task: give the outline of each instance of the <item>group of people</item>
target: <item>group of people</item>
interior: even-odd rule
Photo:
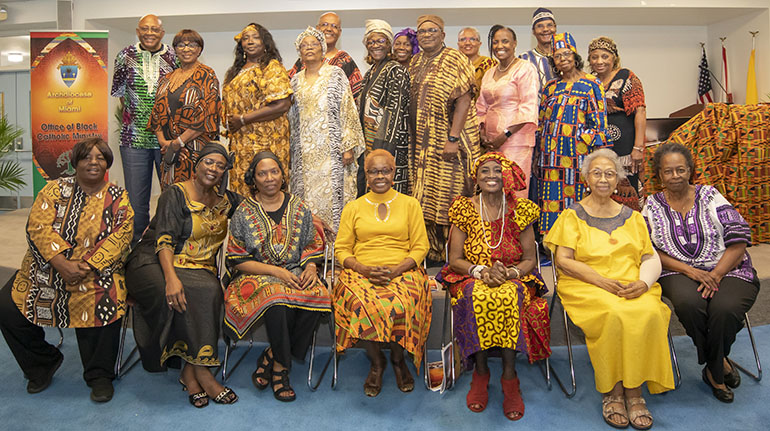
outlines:
[[[72,150],[76,176],[50,182],[37,197],[27,223],[28,250],[20,270],[0,293],[0,327],[34,394],[47,388],[63,357],[57,348],[45,342],[41,326],[75,327],[91,399],[102,402],[112,399],[118,333],[129,295],[135,303],[134,333],[146,371],[181,368],[179,381],[194,407],[237,402],[237,394],[214,379],[220,331],[234,341],[248,336],[257,324],[264,324],[270,345],[258,358],[250,380],[260,390],[270,386],[276,400],[291,401],[297,397],[288,380],[293,358],[304,359],[321,315],[333,310],[337,351],[363,346],[371,364],[362,388],[367,396],[379,395],[387,362],[382,349],[389,349],[397,387],[406,393],[415,387],[408,360],[419,369],[432,315],[430,283],[422,262],[441,262],[439,280],[451,294],[456,338],[464,366],[473,371],[466,403],[470,411],[483,412],[488,402],[490,355],[502,355],[503,414],[513,421],[524,416],[524,404],[514,362],[518,351],[533,362],[550,356],[550,324],[544,284],[536,266],[539,243],[548,248],[559,273],[558,293],[571,319],[584,331],[606,422],[616,428],[649,429],[654,422],[640,391],[644,382],[652,394],[674,389],[666,336],[671,313],[660,297],[667,296],[696,346],[704,380],[719,401],[730,402],[741,378],[727,356],[744,317],[756,298],[759,283],[746,249],[752,241],[747,223],[712,186],[694,186],[691,152],[677,143],[658,147],[652,165],[665,190],[645,199],[638,175],[643,157],[645,106],[640,79],[620,65],[617,46],[605,36],[591,42],[587,58],[594,75],[585,72],[572,35],[558,32],[552,11],[539,7],[531,20],[538,47],[517,57],[515,31],[498,24],[487,37],[493,59],[479,54],[480,34],[470,27],[458,33],[458,50],[445,46],[444,21],[436,15],[419,16],[416,28],[394,33],[385,20],[367,20],[364,41],[371,67],[362,77],[351,56],[335,47],[342,30],[338,15],[328,12],[295,39],[299,61],[287,72],[269,30],[253,22],[235,36],[235,59],[221,87],[213,70],[197,61],[205,42],[195,30],[181,30],[166,47],[162,24],[154,14],[140,18],[137,43],[118,53],[112,92],[122,100],[121,152],[126,190],[103,180],[114,156],[99,137],[81,142]],[[339,275],[333,287],[320,270],[325,248],[333,243]],[[149,217],[150,183],[155,168],[163,188],[154,218]],[[217,143],[221,127],[230,147]]]

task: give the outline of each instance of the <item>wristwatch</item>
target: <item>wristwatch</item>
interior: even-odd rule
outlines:
[[[454,143],[459,142],[460,138],[458,137],[453,136],[449,135],[447,140],[452,143]]]
[[[507,138],[511,137],[513,133],[509,129],[505,129],[505,132],[504,133]]]

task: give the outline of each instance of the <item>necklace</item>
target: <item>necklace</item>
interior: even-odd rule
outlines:
[[[497,67],[498,72],[503,73],[507,71],[512,65],[516,63],[518,59],[516,58],[515,58],[504,68],[501,67],[502,63],[499,63]]]
[[[173,93],[175,91],[191,77],[197,69],[199,64],[196,60],[195,64],[190,67],[186,70],[180,68],[171,73],[168,77],[169,81],[169,92]]]
[[[479,203],[480,215],[482,219],[481,228],[482,226],[482,236],[487,246],[492,250],[497,249],[501,245],[503,237],[505,225],[505,216],[503,219],[500,233],[500,237],[496,245],[492,246],[487,239],[487,238],[484,226],[484,215],[483,194],[479,194]],[[500,218],[506,205],[506,198],[504,193],[503,195],[502,203],[498,212],[498,218]],[[490,224],[490,238],[492,234],[491,227],[491,221]]]
[[[363,198],[370,204],[374,206],[374,216],[377,221],[385,223],[389,218],[391,211],[390,204],[397,198],[398,194],[396,194],[393,198],[385,202],[381,203],[377,203],[370,201],[367,197]],[[379,216],[379,205],[383,205],[384,204],[387,209],[386,216],[383,220]]]

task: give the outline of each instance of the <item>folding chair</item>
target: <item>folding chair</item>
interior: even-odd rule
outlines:
[[[317,382],[313,383],[313,373],[317,335],[320,324],[315,328],[311,344],[307,383],[308,387],[311,391],[316,391],[322,380],[330,364],[333,363],[332,380],[331,385],[332,389],[336,389],[337,379],[337,366],[336,337],[334,315],[333,307],[331,313],[324,313],[324,318],[328,319],[328,324],[331,342],[329,357],[326,361]],[[331,296],[334,288],[335,278],[335,271],[334,242],[326,246],[324,252],[323,281],[326,285]],[[328,275],[328,283],[326,279]]]
[[[114,369],[115,377],[119,380],[133,368],[140,360],[138,353],[138,346],[134,346],[124,361],[123,356],[127,331],[129,324],[129,318],[133,321],[134,311],[133,300],[126,299],[127,309],[121,324],[121,337],[118,350],[118,354]],[[135,354],[137,357],[131,361]]]

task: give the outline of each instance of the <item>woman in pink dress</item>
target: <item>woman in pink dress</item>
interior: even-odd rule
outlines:
[[[527,188],[516,192],[517,197],[527,198],[538,117],[538,73],[533,65],[518,58],[514,53],[517,44],[515,32],[511,29],[497,24],[491,28],[489,35],[489,45],[492,53],[499,61],[497,66],[488,70],[483,77],[480,94],[476,105],[481,131],[482,146],[488,151],[500,151],[510,160],[514,161],[524,171],[527,182]]]

